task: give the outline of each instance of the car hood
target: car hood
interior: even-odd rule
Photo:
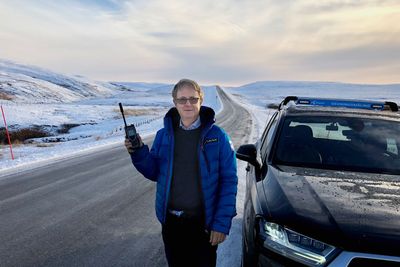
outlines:
[[[278,168],[270,167],[267,178],[263,182],[266,200],[266,217],[291,229],[324,242],[348,250],[393,255],[400,255],[400,176],[388,175],[320,170],[281,166]]]

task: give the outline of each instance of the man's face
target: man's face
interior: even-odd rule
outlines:
[[[190,86],[184,86],[177,91],[177,95],[175,100],[174,98],[174,101],[175,105],[181,117],[182,121],[190,121],[192,122],[196,120],[199,115],[200,109],[201,103],[202,105],[202,100],[197,92]],[[189,99],[193,102],[195,102],[195,99],[197,99],[197,103],[191,103],[190,103]],[[186,98],[186,101],[182,101],[185,100]]]

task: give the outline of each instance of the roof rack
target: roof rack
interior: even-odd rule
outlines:
[[[387,101],[383,102],[373,101],[368,101],[345,99],[332,99],[318,98],[302,97],[292,96],[288,96],[279,104],[279,109],[286,105],[291,101],[292,101],[297,105],[325,106],[336,107],[353,108],[358,109],[381,110],[389,110],[393,112],[398,112],[399,110],[398,105],[394,102]]]

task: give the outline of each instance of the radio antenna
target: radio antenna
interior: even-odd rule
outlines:
[[[124,112],[123,108],[122,103],[119,103],[120,110],[124,121],[125,127],[127,127],[126,118],[125,120]]]

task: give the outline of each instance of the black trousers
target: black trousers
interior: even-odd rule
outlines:
[[[203,220],[199,218],[182,218],[169,214],[167,214],[166,223],[162,227],[162,235],[164,243],[165,251],[169,267],[216,267],[217,246],[212,246],[209,241],[210,237],[209,233],[205,231]]]

